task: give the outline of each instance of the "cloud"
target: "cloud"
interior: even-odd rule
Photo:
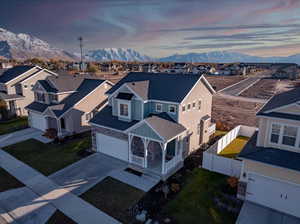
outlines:
[[[178,46],[161,46],[162,49],[168,50],[172,49],[173,50],[179,50],[186,49],[190,50],[205,49],[211,49],[226,48],[230,48],[238,46],[240,47],[242,46],[246,46],[257,45],[257,43],[249,42],[241,42],[237,43],[224,43],[206,44],[194,44]]]

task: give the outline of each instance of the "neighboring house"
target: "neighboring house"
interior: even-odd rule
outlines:
[[[33,102],[34,98],[34,94],[31,90],[37,80],[42,80],[50,76],[54,77],[58,75],[57,74],[45,69],[43,69],[37,66],[16,66],[3,72],[0,76],[0,99],[6,102],[9,115],[26,116],[27,112],[24,107]]]
[[[64,136],[89,130],[90,128],[88,122],[100,108],[107,103],[107,97],[104,93],[110,89],[112,85],[111,83],[105,80],[95,79],[90,79],[68,75],[60,75],[56,77],[49,77],[44,80],[40,80],[34,85],[33,90],[35,97],[35,101],[26,107],[30,116],[28,116],[30,126],[37,129],[44,131],[48,129],[56,129],[58,136]]]
[[[300,103],[300,88],[292,90],[276,95],[269,100],[265,105],[257,114],[259,121],[259,131],[253,136],[239,155],[239,158],[243,160],[242,170],[241,172],[238,196],[246,200],[296,217],[300,217],[300,209],[299,205],[300,197]]]
[[[128,162],[130,167],[139,171],[158,175],[163,179],[165,179],[181,167],[185,158],[191,153],[199,148],[202,144],[207,142],[215,130],[215,126],[211,122],[211,116],[212,96],[215,92],[203,75],[196,75],[171,74],[161,73],[145,73],[138,72],[134,73],[130,73],[107,92],[109,101],[109,104],[94,117],[90,122],[92,126],[93,148],[94,150],[122,160]]]

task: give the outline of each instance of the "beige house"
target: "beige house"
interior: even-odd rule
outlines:
[[[40,80],[33,86],[33,90],[35,98],[34,102],[27,106],[29,123],[31,127],[44,131],[48,129],[53,129],[57,130],[57,136],[63,136],[69,135],[86,131],[90,129],[90,126],[88,122],[100,108],[104,106],[107,102],[107,97],[104,93],[110,89],[112,85],[111,83],[105,80],[84,78],[82,77],[67,75],[60,75],[56,77],[49,77],[44,80]]]
[[[95,116],[90,122],[92,126],[93,146],[94,150],[119,159],[128,162],[130,167],[144,173],[156,175],[163,179],[165,179],[182,167],[184,159],[191,153],[199,148],[202,144],[207,142],[215,130],[215,125],[211,123],[211,111],[212,97],[214,90],[207,81],[204,76],[198,75],[151,73],[135,72],[137,73],[130,73],[120,81],[106,93],[108,96],[108,105],[99,112]]]
[[[243,160],[238,197],[264,207],[264,211],[268,208],[269,213],[265,212],[260,215],[275,217],[270,215],[277,211],[276,215],[290,221],[286,221],[286,223],[299,223],[300,220],[295,221],[292,217],[296,217],[300,218],[300,209],[299,205],[300,197],[300,103],[300,88],[276,95],[268,101],[262,109],[257,114],[259,121],[259,130],[250,140],[238,157]]]
[[[38,80],[42,80],[50,76],[55,77],[57,76],[57,74],[45,69],[43,69],[37,66],[16,66],[4,71],[0,76],[0,99],[6,101],[8,111],[10,116],[16,115],[19,116],[26,116],[27,112],[25,109],[26,106],[34,101],[34,94],[31,90],[34,85]]]

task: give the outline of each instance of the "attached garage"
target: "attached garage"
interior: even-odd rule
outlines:
[[[96,137],[97,151],[108,155],[119,159],[124,161],[128,161],[128,141],[123,140],[113,137],[105,135],[100,133],[96,133]]]
[[[249,173],[248,178],[246,197],[246,200],[268,207],[300,218],[300,208],[299,204],[300,198],[300,186],[290,183],[284,182],[255,174],[253,173]]]
[[[30,111],[29,116],[30,124],[32,128],[34,128],[44,131],[48,128],[47,127],[46,118],[42,115],[37,113],[31,112]]]

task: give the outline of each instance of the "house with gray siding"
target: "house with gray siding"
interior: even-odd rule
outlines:
[[[0,99],[6,103],[6,106],[9,116],[26,116],[27,114],[25,107],[34,101],[34,94],[32,88],[37,80],[42,80],[50,76],[56,77],[58,75],[46,69],[43,69],[38,66],[16,66],[14,67],[0,72]]]
[[[182,167],[184,159],[191,153],[199,148],[202,144],[207,142],[215,130],[215,126],[211,121],[211,110],[213,89],[204,76],[190,74],[186,75],[182,74],[150,73],[137,72],[135,73],[130,73],[109,90],[105,93],[108,95],[108,104],[91,119],[92,132],[93,150],[119,159],[127,162],[128,166],[141,172],[154,174],[160,176],[161,179],[165,179]]]
[[[78,76],[66,75],[60,75],[56,77],[49,77],[44,80],[38,80],[36,84],[33,86],[33,90],[35,98],[34,102],[27,106],[29,125],[32,127],[46,132],[47,130],[52,129],[56,130],[57,136],[61,137],[90,130],[89,121],[94,115],[100,109],[107,103],[107,97],[104,93],[112,87],[112,83],[106,80],[86,78]]]

